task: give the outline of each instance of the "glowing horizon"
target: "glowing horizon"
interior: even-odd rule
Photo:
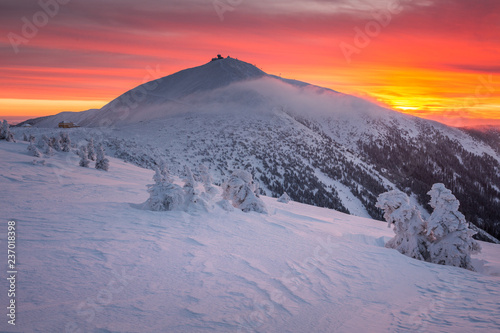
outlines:
[[[268,73],[307,82],[365,98],[398,111],[456,126],[471,126],[483,124],[500,124],[500,4],[493,0],[476,3],[470,1],[452,0],[445,2],[437,0],[379,0],[368,3],[343,0],[331,1],[277,0],[272,3],[261,0],[251,2],[203,1],[144,1],[139,4],[131,0],[109,1],[46,0],[39,3],[4,3],[0,22],[2,59],[0,85],[0,117],[38,117],[66,111],[81,111],[102,106],[126,91],[144,82],[206,63],[219,52],[256,65]]]

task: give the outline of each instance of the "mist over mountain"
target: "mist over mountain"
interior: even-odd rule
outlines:
[[[123,94],[99,110],[60,114],[28,121],[38,128],[56,128],[60,121],[72,121],[84,127],[70,130],[73,135],[83,137],[88,133],[101,137],[115,156],[142,166],[153,168],[161,159],[165,159],[173,171],[180,174],[185,164],[195,167],[201,163],[207,165],[219,183],[236,168],[247,169],[259,182],[263,193],[276,197],[286,191],[293,200],[318,206],[331,208],[358,216],[382,219],[381,211],[375,207],[376,197],[387,190],[399,188],[409,194],[424,213],[429,209],[427,192],[434,183],[441,182],[451,189],[461,203],[461,210],[468,220],[496,237],[500,237],[500,157],[498,136],[454,128],[387,109],[362,99],[305,83],[269,75],[252,65],[232,58],[226,58],[146,83]]]

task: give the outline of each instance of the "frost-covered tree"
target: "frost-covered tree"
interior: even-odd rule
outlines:
[[[61,151],[65,152],[69,152],[71,149],[71,141],[68,133],[62,132],[61,131],[60,135]]]
[[[29,142],[29,139],[26,133],[23,133],[23,141],[28,142]]]
[[[88,168],[90,162],[88,158],[88,153],[87,148],[86,146],[82,146],[81,148],[80,146],[79,155],[80,157],[79,166],[83,167]]]
[[[102,144],[100,144],[97,148],[96,159],[95,168],[99,170],[109,171],[109,161],[105,156],[104,148]]]
[[[197,183],[192,173],[191,169],[187,165],[184,168],[184,173],[185,177],[184,181],[185,183],[183,188],[184,192],[185,200],[185,207],[187,211],[192,210],[196,210],[200,209],[207,210],[208,205],[206,201],[201,197],[199,192],[197,188]]]
[[[213,186],[213,179],[210,173],[208,168],[203,164],[200,164],[198,168],[199,170],[200,177],[204,187],[205,192],[203,192],[207,195],[203,195],[208,199],[215,197],[218,193],[218,192],[217,188]]]
[[[223,198],[232,202],[233,206],[240,209],[245,212],[254,211],[261,213],[267,213],[267,209],[263,201],[255,194],[256,186],[250,173],[243,170],[235,170],[227,181],[222,185],[223,193]]]
[[[9,142],[15,142],[14,136],[10,130],[10,127],[7,121],[8,120],[3,120],[2,128],[0,132],[0,139],[3,139]]]
[[[288,204],[291,200],[291,199],[287,193],[285,191],[278,199],[277,201],[283,203]]]
[[[159,165],[159,167],[160,173],[164,180],[165,180],[170,183],[174,183],[172,182],[174,181],[167,164],[166,162],[162,160]]]
[[[415,206],[411,206],[408,196],[404,193],[398,190],[394,190],[381,194],[378,198],[376,205],[384,211],[384,217],[388,223],[389,228],[393,223],[395,236],[385,244],[386,247],[396,249],[401,253],[413,258],[421,260],[429,260],[428,243],[426,233],[426,224],[421,217],[420,213]]]
[[[58,151],[62,151],[62,149],[59,138],[57,137],[51,137],[49,141],[49,145],[55,150]]]
[[[90,139],[87,146],[88,155],[88,159],[94,161],[96,160],[96,156],[94,142],[93,138],[90,138]]]
[[[52,146],[51,138],[50,140],[46,135],[42,135],[37,142],[37,147],[43,150],[47,149],[46,148],[46,145]]]
[[[44,154],[48,156],[52,156],[54,155],[54,151],[52,147],[51,146],[47,144],[45,147]]]
[[[169,211],[183,209],[185,198],[183,189],[179,186],[173,183],[171,178],[162,173],[159,168],[156,168],[153,178],[155,184],[148,185],[148,190],[150,197],[146,202],[148,209],[155,211]]]
[[[431,196],[430,206],[434,209],[428,221],[428,229],[427,233],[431,241],[431,244],[429,249],[432,262],[439,264],[455,266],[473,270],[475,270],[471,263],[471,254],[479,253],[481,249],[480,245],[471,237],[476,233],[469,229],[467,223],[463,214],[458,211],[460,203],[452,193],[444,184],[439,183],[433,185],[432,189],[427,193]]]
[[[184,166],[184,180],[185,184],[184,187],[187,188],[193,188],[196,186],[196,182],[194,178],[193,174],[191,170],[188,166]]]
[[[41,157],[42,155],[35,145],[33,141],[31,141],[27,148],[31,155],[37,157]]]

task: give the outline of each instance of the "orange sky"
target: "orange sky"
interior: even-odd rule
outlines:
[[[32,117],[53,114],[63,111],[78,111],[100,107],[127,90],[147,81],[208,62],[217,53],[229,55],[254,64],[269,73],[300,80],[364,97],[401,111],[459,126],[482,124],[500,124],[500,3],[495,0],[375,0],[371,1],[341,0],[276,0],[270,1],[202,0],[136,1],[128,0],[116,1],[44,0],[45,9],[38,3],[13,2],[0,4],[0,27],[2,38],[0,46],[0,116],[17,116]]]

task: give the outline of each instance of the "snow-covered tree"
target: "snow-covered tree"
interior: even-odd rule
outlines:
[[[46,144],[44,152],[45,155],[50,156],[54,155],[54,151],[52,147],[50,145]]]
[[[62,149],[59,138],[57,137],[51,137],[49,141],[49,145],[55,150],[58,151],[62,151]]]
[[[26,133],[23,133],[23,141],[28,142],[29,142],[29,139]]]
[[[277,201],[283,203],[288,204],[291,200],[291,199],[287,193],[285,191],[278,199]]]
[[[201,197],[199,192],[197,188],[197,183],[195,180],[191,170],[188,166],[184,166],[184,173],[185,177],[184,182],[185,182],[183,190],[184,190],[185,202],[185,207],[187,211],[200,209],[207,210],[208,205],[206,201]]]
[[[426,233],[426,224],[421,217],[420,213],[415,206],[411,206],[409,198],[406,194],[398,190],[394,190],[381,194],[378,198],[376,205],[384,211],[384,217],[388,223],[389,228],[393,223],[395,236],[385,244],[386,247],[395,249],[404,254],[410,257],[421,260],[429,260],[428,243]]]
[[[68,133],[62,132],[61,131],[60,135],[61,151],[65,152],[69,152],[71,149],[71,141]]]
[[[218,192],[217,188],[213,186],[213,179],[211,175],[210,174],[209,170],[204,164],[200,164],[198,168],[199,170],[200,177],[204,187],[205,193],[204,197],[205,196],[208,200],[214,197],[218,194]]]
[[[172,182],[174,181],[172,176],[170,173],[167,163],[163,160],[162,160],[159,165],[159,167],[160,173],[164,180],[170,183],[174,183]]]
[[[100,144],[97,148],[96,159],[95,168],[99,170],[109,171],[109,161],[105,156],[104,148],[102,144]]]
[[[50,140],[46,135],[42,135],[39,139],[36,145],[37,145],[37,147],[43,150],[47,149],[46,148],[46,145],[52,146],[51,138]]]
[[[155,211],[168,211],[182,209],[184,205],[185,198],[183,189],[179,186],[171,182],[171,178],[165,176],[159,168],[156,168],[153,178],[156,184],[148,185],[148,190],[150,197],[146,203],[149,209]]]
[[[455,266],[473,270],[475,270],[471,263],[471,254],[479,253],[481,249],[480,245],[471,237],[476,233],[469,229],[467,223],[463,214],[458,211],[460,203],[452,193],[444,184],[439,183],[434,185],[428,193],[431,197],[430,205],[434,210],[429,219],[427,233],[431,241],[431,244],[429,249],[432,262],[439,264]]]
[[[15,142],[14,136],[10,130],[10,127],[7,121],[8,120],[3,120],[2,128],[0,132],[0,139],[3,139],[9,142]]]
[[[255,194],[256,186],[250,173],[243,170],[235,170],[228,180],[222,185],[223,191],[223,198],[232,202],[233,206],[240,209],[245,212],[254,211],[261,213],[267,213],[266,207],[263,201]]]
[[[33,141],[31,141],[27,148],[31,155],[37,157],[41,157],[42,155],[35,145]]]
[[[96,160],[96,156],[94,142],[93,138],[90,138],[90,139],[87,146],[88,155],[88,159],[94,161]]]
[[[83,167],[88,168],[90,162],[88,158],[88,153],[87,148],[86,146],[82,146],[81,148],[80,146],[79,155],[80,157],[79,166]]]

